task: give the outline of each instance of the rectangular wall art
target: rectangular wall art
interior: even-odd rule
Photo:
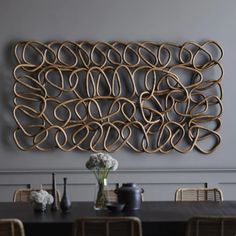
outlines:
[[[220,83],[223,77],[223,69],[220,62],[223,56],[223,51],[219,44],[213,41],[207,41],[203,43],[186,42],[181,45],[169,43],[160,43],[148,41],[142,42],[61,42],[54,41],[49,43],[43,43],[34,41],[18,42],[15,48],[15,55],[17,62],[14,72],[14,116],[17,126],[14,132],[14,139],[18,147],[22,150],[31,150],[36,149],[44,151],[58,148],[64,151],[70,151],[75,150],[96,152],[100,151],[113,152],[121,148],[127,148],[136,152],[159,153],[167,153],[173,150],[182,153],[186,153],[194,149],[206,154],[214,151],[222,140],[218,132],[221,125],[220,117],[222,113],[222,88]]]

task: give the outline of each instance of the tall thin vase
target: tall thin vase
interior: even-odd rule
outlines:
[[[106,178],[104,179],[98,179],[97,177],[97,181],[95,190],[94,207],[95,210],[102,210],[106,209],[106,205],[107,201],[105,193],[105,188],[107,184],[107,182]]]
[[[53,211],[57,211],[58,209],[58,197],[56,191],[56,184],[55,173],[52,173],[52,195],[54,200],[51,206],[51,210]]]
[[[63,197],[62,197],[60,205],[62,212],[66,213],[67,211],[68,213],[71,206],[71,203],[68,196],[67,189],[67,178],[65,177],[63,178],[64,184],[64,188]]]

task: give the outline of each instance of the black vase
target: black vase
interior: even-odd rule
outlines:
[[[54,200],[51,206],[51,210],[53,211],[57,211],[58,209],[58,197],[56,191],[56,184],[55,173],[52,173],[52,195],[54,199]]]
[[[71,203],[68,196],[67,191],[67,178],[65,177],[63,178],[64,184],[64,190],[63,195],[61,200],[60,205],[62,212],[66,213],[67,211],[68,213],[71,206]]]

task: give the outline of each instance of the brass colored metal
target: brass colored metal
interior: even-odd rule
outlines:
[[[223,91],[220,83],[223,77],[223,69],[220,62],[223,56],[223,50],[217,42],[207,41],[201,44],[193,42],[186,42],[181,45],[168,43],[146,42],[75,42],[57,42],[43,43],[35,41],[18,42],[15,48],[15,55],[17,63],[13,73],[15,79],[14,88],[14,118],[17,124],[14,134],[14,139],[18,147],[22,150],[31,150],[35,149],[46,151],[56,147],[64,151],[70,151],[74,150],[100,152],[100,151],[113,152],[125,146],[137,152],[157,153],[155,152],[167,153],[174,149],[181,153],[186,153],[194,149],[206,154],[214,151],[222,140],[218,132],[221,125],[220,117],[223,109],[222,101]]]

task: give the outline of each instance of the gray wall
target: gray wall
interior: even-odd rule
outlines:
[[[50,183],[51,179],[50,172],[57,171],[57,182],[61,185],[63,176],[69,176],[71,200],[83,200],[92,199],[93,184],[95,180],[92,175],[85,170],[84,164],[91,153],[72,152],[66,153],[61,151],[47,152],[23,152],[17,149],[12,139],[12,132],[15,126],[12,116],[12,89],[13,79],[11,74],[14,64],[12,46],[17,40],[38,40],[42,41],[59,40],[147,40],[181,42],[189,40],[200,41],[211,39],[218,41],[223,47],[225,52],[224,60],[225,76],[223,83],[225,93],[224,104],[223,126],[221,133],[223,141],[220,147],[211,155],[203,155],[193,151],[185,155],[174,152],[168,155],[156,154],[139,154],[123,150],[112,154],[119,162],[119,170],[111,174],[108,181],[111,183],[132,181],[138,183],[145,188],[145,200],[172,200],[176,188],[182,186],[203,186],[206,181],[211,186],[218,186],[225,192],[225,199],[236,199],[236,174],[235,143],[236,137],[235,114],[235,89],[236,85],[235,74],[235,47],[236,32],[235,28],[236,16],[236,4],[234,0],[181,0],[177,1],[165,0],[83,0],[43,0],[39,1],[31,0],[16,1],[12,0],[5,1],[1,0],[0,5],[0,201],[9,201],[15,188],[25,186],[29,184],[34,187]]]

